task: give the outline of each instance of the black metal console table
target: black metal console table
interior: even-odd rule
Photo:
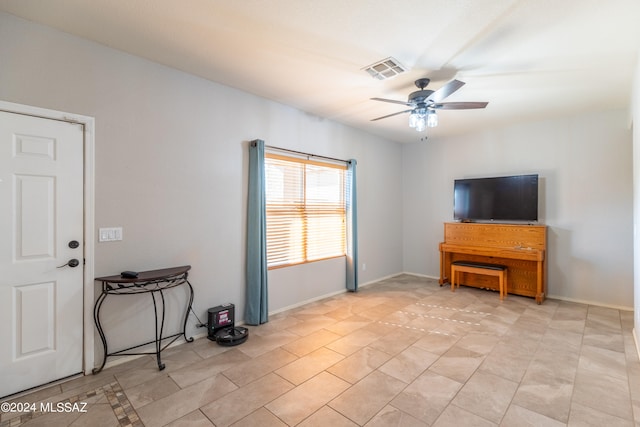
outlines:
[[[92,370],[95,375],[104,368],[107,357],[112,356],[139,355],[144,354],[155,354],[159,370],[163,370],[165,366],[161,360],[161,352],[181,336],[189,343],[195,339],[186,336],[186,329],[189,312],[193,302],[194,294],[193,289],[187,278],[191,265],[141,272],[134,278],[127,278],[117,275],[97,278],[94,280],[102,282],[102,292],[96,301],[94,308],[94,320],[104,348],[104,356],[101,366]],[[151,341],[111,353],[108,352],[108,346],[106,337],[100,321],[100,310],[105,300],[108,295],[129,295],[149,293],[153,301],[155,321],[155,339]],[[187,285],[189,289],[189,300],[181,332],[163,337],[165,317],[165,301],[163,291],[182,285]],[[156,352],[131,352],[129,351],[154,343]],[[160,304],[156,300],[156,292],[160,297]],[[164,340],[170,341],[163,345]]]

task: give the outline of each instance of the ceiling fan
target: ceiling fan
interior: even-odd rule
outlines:
[[[416,129],[419,132],[424,131],[426,127],[433,127],[437,126],[437,117],[436,110],[441,109],[453,110],[456,109],[478,109],[485,108],[489,102],[453,102],[443,103],[441,101],[462,87],[466,83],[454,79],[435,91],[425,89],[431,80],[427,78],[422,78],[415,81],[415,85],[420,89],[409,94],[408,101],[399,101],[381,98],[370,98],[374,100],[404,105],[412,108],[406,110],[372,119],[371,121],[375,121],[401,114],[410,113],[409,120],[409,126]]]

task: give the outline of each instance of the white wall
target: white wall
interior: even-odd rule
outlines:
[[[398,145],[331,121],[172,69],[8,15],[0,12],[0,100],[93,116],[96,121],[96,227],[123,226],[123,242],[96,243],[95,268],[97,276],[116,274],[124,270],[145,270],[187,264],[192,264],[190,279],[195,289],[195,312],[206,322],[205,309],[226,302],[236,303],[236,318],[242,319],[244,311],[245,233],[247,173],[247,142],[260,137],[266,144],[339,158],[358,160],[360,257],[367,262],[367,270],[360,273],[364,283],[402,271],[401,195],[399,191],[402,181],[402,148]],[[109,297],[102,311],[111,351],[136,343],[151,332],[150,297],[138,296],[126,299]],[[273,290],[270,300],[271,311],[344,289],[344,269],[341,282],[312,280],[322,263],[297,268],[294,274],[270,277]],[[186,295],[169,296],[170,324],[175,324]],[[189,330],[197,334],[195,323],[192,319]],[[326,263],[335,270],[335,260]]]
[[[439,259],[438,244],[443,238],[443,222],[453,220],[453,181],[457,178],[537,173],[541,176],[540,197],[540,222],[548,225],[548,296],[630,309],[633,304],[632,174],[632,144],[627,111],[605,111],[600,113],[561,118],[543,122],[513,125],[508,127],[459,137],[426,141],[406,146],[404,150],[404,270],[439,277]]]
[[[633,225],[634,247],[634,336],[638,352],[640,356],[640,236],[638,233],[640,225],[640,50],[636,66],[632,99],[633,144]]]

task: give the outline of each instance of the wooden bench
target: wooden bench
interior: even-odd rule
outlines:
[[[458,273],[466,273],[479,274],[498,277],[499,281],[500,301],[507,297],[507,268],[505,265],[491,264],[468,261],[455,261],[451,263],[451,288],[452,292],[455,292],[456,283],[459,288],[459,282]]]

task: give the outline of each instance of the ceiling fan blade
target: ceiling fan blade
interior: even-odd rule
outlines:
[[[435,102],[439,102],[453,93],[462,87],[465,83],[461,81],[454,79],[443,86],[431,94],[426,100],[431,100]]]
[[[387,99],[381,98],[369,98],[372,100],[380,101],[385,102],[398,104],[408,106],[412,106],[412,104],[405,101],[400,101]]]
[[[387,118],[401,114],[406,113],[413,111],[413,109],[408,109],[410,110],[406,110],[383,116],[369,120],[371,121],[375,121]]]
[[[485,108],[488,104],[488,102],[451,102],[447,103],[443,103],[435,104],[430,108],[448,110],[471,109],[480,109]]]

